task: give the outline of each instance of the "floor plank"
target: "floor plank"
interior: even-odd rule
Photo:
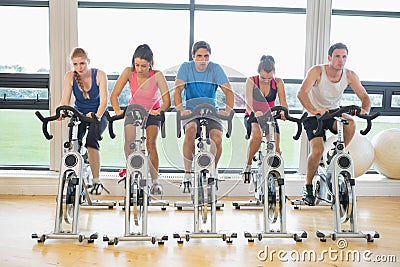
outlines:
[[[173,202],[182,199],[168,198],[170,205],[165,212],[158,207],[150,207],[148,233],[165,234],[169,235],[169,240],[162,246],[148,242],[121,242],[116,246],[110,246],[101,240],[103,235],[114,236],[122,235],[124,231],[124,211],[118,206],[113,209],[87,207],[81,209],[79,227],[81,233],[99,232],[99,238],[92,244],[70,240],[47,240],[43,245],[30,237],[32,233],[49,233],[54,229],[55,206],[55,196],[28,196],[0,195],[0,232],[3,242],[0,243],[0,266],[175,266],[287,266],[364,266],[367,259],[362,259],[362,254],[370,251],[369,258],[373,260],[378,256],[387,258],[391,255],[396,258],[396,263],[376,263],[376,266],[400,266],[400,229],[400,197],[358,197],[358,218],[360,230],[377,231],[381,237],[371,244],[362,239],[347,239],[348,248],[339,249],[335,241],[329,240],[324,244],[315,237],[315,231],[319,229],[332,229],[332,212],[329,207],[303,207],[299,210],[294,210],[287,202],[287,230],[305,230],[309,237],[298,243],[291,239],[264,239],[250,244],[244,237],[244,231],[260,231],[262,226],[262,211],[258,209],[233,209],[231,202],[235,200],[245,200],[249,198],[221,198],[225,205],[217,214],[217,229],[238,233],[238,238],[234,240],[232,245],[228,245],[220,239],[192,239],[179,246],[171,234],[178,232],[191,231],[193,227],[193,211],[187,207],[180,211],[173,207]],[[314,251],[319,258],[325,249],[324,261],[311,261],[307,260],[293,261],[289,255]],[[258,255],[260,250],[286,252],[287,263],[277,258],[277,253],[263,261]],[[350,263],[344,256],[352,251],[360,253],[361,259]],[[101,197],[103,199],[122,201],[122,199]],[[133,227],[134,232],[141,230]],[[334,253],[329,257],[328,251]],[[338,251],[335,255],[334,250]]]

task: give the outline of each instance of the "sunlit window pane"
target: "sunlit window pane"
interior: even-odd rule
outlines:
[[[14,7],[0,6],[0,34],[1,38],[0,47],[0,72],[24,72],[26,73],[49,72],[49,30],[48,7]]]
[[[347,16],[338,16],[332,16],[331,43],[342,42],[348,46],[349,52],[346,67],[356,72],[362,81],[399,81],[399,74],[397,65],[400,60],[400,54],[396,52],[400,46],[400,41],[398,34],[400,27],[400,20],[393,18],[369,17]],[[356,39],[354,36],[355,33],[359,33]]]
[[[306,16],[299,14],[278,14],[256,13],[232,12],[219,12],[197,11],[195,18],[195,41],[204,40],[210,43],[212,50],[210,60],[226,66],[225,70],[229,68],[231,73],[227,72],[228,76],[238,76],[247,77],[257,74],[257,68],[262,55],[273,55],[276,63],[276,76],[282,78],[303,78],[304,74],[305,29],[305,22]]]
[[[332,3],[332,8],[335,9],[356,10],[375,11],[392,11],[399,12],[400,10],[400,3],[399,1],[387,0],[378,0],[380,1],[372,0],[333,0]]]
[[[131,65],[132,58],[134,51],[139,44],[148,44],[152,50],[154,55],[154,68],[163,71],[172,68],[177,69],[177,66],[187,59],[188,55],[189,39],[189,12],[185,11],[158,10],[108,9],[101,9],[83,8],[78,10],[79,29],[79,45],[87,49],[91,60],[91,65],[102,69],[109,74],[120,74],[124,68]]]
[[[40,165],[44,166],[49,164],[50,158],[50,142],[44,136],[42,132],[42,122],[37,118],[32,110],[12,110],[0,109],[0,131],[0,165],[19,165],[23,166],[30,165]],[[42,115],[46,117],[50,115],[48,111],[41,111]]]
[[[196,0],[195,3],[198,4],[224,5],[248,6],[252,6],[273,7],[279,7],[300,8],[306,8],[307,2],[306,0],[262,0],[264,1],[256,0],[221,0],[217,1],[213,0]]]
[[[391,103],[392,103],[391,107],[396,108],[400,108],[400,95],[392,95],[392,99]]]
[[[151,3],[155,3],[172,4],[189,4],[189,0],[153,0],[155,1],[151,1]],[[149,1],[143,0],[119,0],[114,2],[134,3],[145,3]],[[86,1],[77,1],[80,2],[113,2],[113,1],[105,0],[90,0]]]

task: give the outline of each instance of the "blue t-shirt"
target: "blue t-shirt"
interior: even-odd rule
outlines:
[[[77,83],[75,79],[73,79],[73,83],[72,90],[75,97],[75,103],[74,108],[76,109],[83,114],[86,114],[92,112],[97,112],[98,108],[100,104],[100,91],[99,87],[96,82],[97,70],[97,69],[92,68],[92,86],[90,90],[88,91],[89,97],[89,99],[85,99],[83,95],[83,93],[79,88]]]
[[[179,69],[176,78],[184,81],[185,83],[184,93],[186,104],[186,109],[193,110],[196,105],[203,104],[211,104],[217,108],[216,103],[216,91],[218,87],[230,81],[228,79],[220,65],[212,62],[208,62],[207,69],[203,72],[198,72],[195,67],[195,61],[190,61],[182,64]]]

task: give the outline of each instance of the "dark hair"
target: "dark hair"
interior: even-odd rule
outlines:
[[[192,47],[192,55],[196,55],[194,54],[196,53],[198,49],[202,48],[206,49],[211,55],[211,48],[209,44],[207,42],[203,41],[199,41],[195,43],[194,43]]]
[[[331,56],[332,56],[334,50],[337,49],[345,49],[348,55],[348,49],[346,45],[342,43],[336,43],[332,45],[331,45],[328,51],[328,55]]]
[[[259,74],[261,70],[263,70],[268,73],[269,73],[272,71],[276,72],[275,71],[275,62],[274,58],[270,55],[263,55],[260,60],[260,62],[257,70]]]
[[[132,60],[132,69],[135,69],[135,58],[138,58],[143,59],[149,62],[150,64],[150,69],[154,63],[153,60],[153,53],[149,46],[146,44],[142,44],[137,47],[133,55]]]

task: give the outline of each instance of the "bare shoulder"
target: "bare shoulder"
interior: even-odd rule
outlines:
[[[74,77],[74,71],[70,71],[66,72],[66,73],[64,77],[64,83],[66,83],[72,85]]]
[[[316,65],[312,67],[311,67],[308,72],[309,73],[312,75],[320,76],[322,72],[322,68],[326,67],[324,66],[326,65]]]
[[[275,80],[278,86],[280,85],[284,85],[284,83],[283,79],[276,77],[275,76]]]
[[[74,76],[74,71],[68,71],[67,73],[66,71],[65,78],[68,79],[72,79]]]
[[[355,72],[349,69],[346,69],[346,74],[348,77],[352,77],[357,76]]]
[[[106,73],[102,70],[98,69],[97,74],[99,77],[105,77],[106,75]]]
[[[246,79],[246,83],[254,84],[254,78],[253,77],[249,77]]]
[[[346,72],[347,78],[349,82],[350,83],[354,81],[358,81],[359,79],[357,75],[354,71],[347,69],[346,68]]]
[[[157,76],[164,76],[163,72],[159,70],[154,70],[154,75]]]
[[[164,80],[165,80],[165,77],[162,71],[158,70],[154,70],[154,76],[157,81]]]

